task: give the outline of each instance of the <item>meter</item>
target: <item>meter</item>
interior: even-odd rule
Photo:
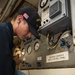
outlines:
[[[27,48],[27,53],[30,54],[32,50],[30,44]]]
[[[40,3],[40,7],[42,8],[47,4],[48,0],[41,0]]]
[[[21,55],[24,56],[25,54],[25,48],[23,48],[21,52]]]
[[[37,51],[38,50],[40,46],[39,42],[35,42],[34,46],[34,50]]]

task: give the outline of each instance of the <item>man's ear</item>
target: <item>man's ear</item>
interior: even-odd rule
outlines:
[[[21,22],[21,21],[20,19],[18,22],[18,26]]]
[[[20,24],[23,19],[23,16],[22,15],[18,15],[17,17],[18,21],[18,24]]]

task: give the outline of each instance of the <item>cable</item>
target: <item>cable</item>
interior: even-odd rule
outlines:
[[[59,41],[63,35],[64,36],[67,32],[68,33],[72,32],[69,30],[67,31],[66,31],[60,34],[56,42],[52,42],[54,41],[54,36],[55,35],[51,36],[50,37],[50,33],[47,34],[47,39],[48,49],[52,49],[56,48],[59,42]],[[53,37],[53,40],[51,40],[51,37],[52,37]]]

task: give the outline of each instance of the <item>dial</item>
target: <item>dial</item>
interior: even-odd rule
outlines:
[[[48,0],[41,0],[40,5],[41,9],[42,8],[47,4]]]
[[[21,55],[24,56],[25,54],[25,49],[23,48],[21,52]]]
[[[39,42],[35,42],[34,47],[35,52],[36,51],[39,50],[40,45]]]
[[[30,44],[27,48],[27,53],[30,54],[32,50]]]

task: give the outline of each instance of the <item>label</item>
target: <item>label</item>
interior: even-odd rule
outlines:
[[[42,59],[41,55],[40,57],[37,57],[38,62],[39,61],[42,60]]]
[[[63,52],[59,53],[48,55],[46,57],[46,63],[54,62],[61,61],[69,60],[69,55],[68,51]]]

